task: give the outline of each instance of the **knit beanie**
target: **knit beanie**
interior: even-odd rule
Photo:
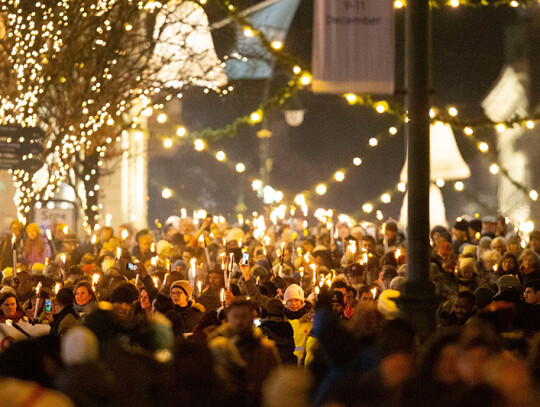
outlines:
[[[464,257],[459,260],[459,266],[460,270],[468,266],[475,268],[476,264],[476,262],[474,258],[468,257]]]
[[[182,290],[186,295],[188,297],[188,301],[191,297],[193,292],[193,288],[187,280],[178,280],[174,282],[173,283],[170,289],[172,293],[173,288],[178,288]]]
[[[114,290],[111,295],[110,300],[111,303],[127,303],[131,304],[135,299],[132,290],[126,285],[121,285]]]
[[[95,334],[88,328],[82,326],[78,326],[67,330],[65,334],[62,338],[60,352],[62,360],[66,366],[81,365],[85,363],[97,361],[99,349],[98,340]]]
[[[284,296],[284,301],[286,302],[291,299],[298,299],[302,301],[303,303],[305,300],[304,295],[304,291],[300,286],[296,284],[291,284],[286,290]]]

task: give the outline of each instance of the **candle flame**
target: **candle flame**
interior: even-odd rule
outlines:
[[[153,276],[152,279],[155,287],[158,288],[159,282],[159,280],[157,276]]]
[[[126,240],[128,237],[129,232],[125,229],[123,229],[121,233],[121,236],[122,240]]]
[[[39,282],[36,289],[36,296],[38,296],[39,297],[41,293],[42,283],[43,282]]]
[[[106,226],[109,227],[111,226],[112,215],[110,214],[106,214]]]
[[[117,259],[120,259],[122,253],[122,249],[119,247],[117,247],[116,250],[116,255]]]
[[[157,261],[158,257],[156,256],[155,256],[151,258],[151,265],[153,266],[157,266]]]
[[[355,254],[357,249],[356,246],[356,242],[353,240],[352,239],[349,243],[348,248],[350,252],[354,255]]]
[[[221,289],[220,294],[220,299],[223,305],[225,302],[225,290],[223,289]]]
[[[201,234],[198,239],[198,240],[200,243],[204,243],[204,236]]]
[[[256,283],[258,286],[260,283],[260,276],[257,276]]]
[[[156,245],[154,241],[151,245],[151,252],[155,252],[156,248]]]
[[[93,285],[96,285],[98,282],[100,278],[100,275],[96,273],[95,275],[94,273],[92,277]]]
[[[373,299],[377,298],[376,297],[377,292],[377,288],[376,287],[372,289],[371,292],[373,296]]]
[[[398,261],[401,256],[401,250],[399,249],[397,249],[395,253],[395,256]]]
[[[66,260],[66,254],[64,253],[63,252],[60,256],[61,259],[65,266]]]
[[[61,287],[60,283],[56,283],[55,286],[55,290],[54,288],[55,294],[58,294],[59,289],[60,291],[60,285]]]
[[[200,294],[202,291],[202,282],[200,281],[197,282],[198,293]]]
[[[12,245],[14,248],[16,241],[16,235],[14,234],[12,234],[12,239],[11,243],[12,241]]]
[[[69,232],[69,228],[67,225],[62,228],[63,233],[67,235]]]
[[[91,242],[92,244],[96,244],[97,242],[97,237],[94,233],[91,237]]]
[[[317,285],[315,288],[315,292],[318,296],[320,292],[320,289]]]

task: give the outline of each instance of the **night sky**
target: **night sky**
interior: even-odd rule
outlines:
[[[356,155],[362,153],[363,165],[347,172],[345,181],[340,184],[333,183],[324,197],[313,194],[312,209],[320,206],[359,216],[363,202],[377,200],[381,194],[397,185],[405,157],[405,143],[403,131],[366,154],[368,140],[397,123],[396,119],[359,106],[350,107],[342,97],[331,95],[317,95],[303,89],[298,95],[306,110],[304,124],[293,129],[285,124],[282,112],[274,111],[269,114],[269,126],[273,133],[272,148],[274,163],[271,185],[283,191],[287,198],[330,178],[337,169],[348,166]],[[440,107],[455,105],[462,116],[473,118],[481,116],[480,102],[494,84],[505,61],[505,27],[518,21],[518,11],[505,7],[472,9],[460,7],[434,10],[432,15],[433,63],[433,105]],[[262,211],[262,204],[252,191],[247,176],[239,175],[207,154],[194,151],[191,145],[179,148],[173,153],[164,153],[158,142],[150,145],[149,180],[149,220],[162,219],[184,207],[189,209],[204,208],[213,213],[234,214],[238,197],[243,196],[249,211]],[[226,96],[206,95],[197,89],[186,92],[183,101],[182,121],[192,132],[209,126],[216,128],[227,124],[239,115],[251,112],[261,102],[264,81],[245,80],[233,83],[236,91]],[[456,140],[466,161],[471,167],[472,177],[466,183],[479,199],[496,207],[496,178],[488,174],[489,162],[468,143],[463,134],[456,132]],[[260,126],[243,128],[235,138],[211,144],[212,150],[224,150],[230,160],[245,162],[248,175],[256,177],[258,169],[258,141],[255,134]],[[308,69],[311,64],[312,0],[303,0],[296,15],[285,44],[285,50],[299,57]],[[447,186],[443,188],[449,220],[464,213],[487,212],[482,207]],[[399,10],[396,21],[397,49],[397,87],[401,95],[391,97],[403,103],[403,10]],[[391,204],[380,206],[385,216],[398,217],[403,194],[397,193]],[[161,198],[160,191],[165,185],[176,192],[175,198],[167,201]],[[217,38],[218,54],[223,54],[227,41]],[[491,142],[494,136],[489,130],[477,135]],[[279,76],[271,84],[275,91],[283,81]],[[247,5],[255,2],[243,1]]]

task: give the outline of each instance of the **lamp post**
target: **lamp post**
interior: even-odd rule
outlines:
[[[431,77],[430,68],[430,22],[429,0],[409,0],[406,11],[406,79],[407,93],[406,102],[408,121],[406,128],[408,161],[408,265],[408,279],[398,303],[402,316],[412,323],[420,337],[426,337],[435,327],[435,314],[436,306],[434,285],[429,280],[430,256],[429,229],[430,146],[429,134],[430,122],[429,114]]]
[[[269,129],[268,116],[265,112],[261,122],[261,129],[256,133],[259,140],[259,176],[264,185],[269,185],[273,163],[271,151],[271,141],[272,133]],[[296,93],[291,98],[292,101],[284,111],[286,123],[291,127],[295,127],[299,126],[303,123],[305,111],[301,105]],[[270,92],[270,88],[273,80],[279,76],[283,76],[289,79],[291,75],[285,71],[277,71],[265,81],[262,100],[263,105],[267,103]]]

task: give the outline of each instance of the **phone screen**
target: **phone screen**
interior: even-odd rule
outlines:
[[[131,263],[127,263],[127,266],[128,270],[135,271],[137,270],[137,264],[133,263],[129,262]]]
[[[244,266],[248,265],[249,259],[249,254],[245,252],[242,255],[241,265],[242,264]]]
[[[51,311],[51,301],[50,299],[46,299],[44,304],[45,308],[46,313]]]

